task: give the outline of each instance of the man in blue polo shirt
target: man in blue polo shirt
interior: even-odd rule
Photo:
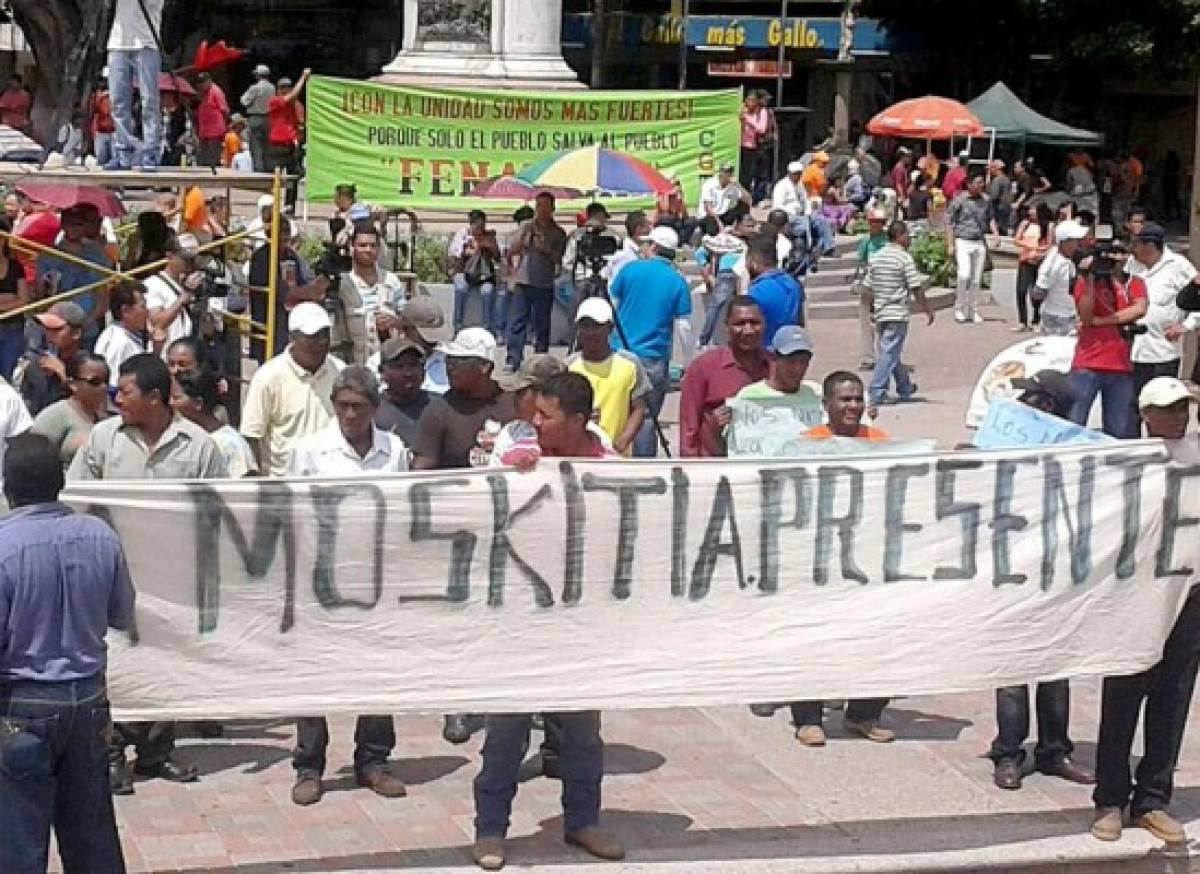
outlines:
[[[620,330],[613,334],[613,347],[617,350],[625,349],[637,356],[653,386],[648,397],[648,417],[633,443],[634,457],[655,457],[657,450],[654,423],[663,405],[669,386],[673,330],[678,328],[684,346],[691,346],[691,325],[692,303],[688,285],[673,263],[679,243],[676,231],[660,225],[641,241],[646,244],[644,259],[629,264],[621,270],[611,286],[610,295],[615,305]]]
[[[751,278],[748,295],[759,303],[764,319],[764,342],[769,343],[781,327],[788,325],[804,325],[803,310],[804,292],[796,280],[778,267],[775,238],[771,237],[757,237],[751,244],[746,257],[746,265]]]

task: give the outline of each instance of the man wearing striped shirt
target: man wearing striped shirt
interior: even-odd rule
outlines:
[[[871,295],[877,335],[876,361],[870,387],[869,410],[873,419],[880,404],[887,402],[888,385],[894,379],[900,402],[911,400],[918,388],[900,363],[908,328],[910,295],[915,297],[918,305],[925,314],[930,325],[934,322],[934,314],[924,294],[929,278],[920,274],[908,250],[909,236],[905,222],[897,221],[888,228],[888,244],[871,260],[866,282]]]

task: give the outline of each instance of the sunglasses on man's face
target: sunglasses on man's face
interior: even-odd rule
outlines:
[[[105,377],[95,376],[93,377],[78,377],[76,381],[85,383],[93,387],[98,387],[107,385],[108,381]]]

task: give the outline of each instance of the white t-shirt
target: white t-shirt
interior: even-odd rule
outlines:
[[[143,340],[130,332],[123,326],[116,322],[107,326],[97,338],[94,351],[105,359],[110,372],[110,385],[117,386],[120,365],[132,357],[146,352],[146,346]]]
[[[3,461],[9,439],[25,432],[32,426],[33,421],[22,399],[15,389],[7,383],[0,380],[0,488],[3,484],[2,476],[3,466]]]
[[[1040,309],[1041,314],[1059,318],[1076,317],[1076,309],[1071,286],[1076,274],[1075,265],[1054,247],[1047,254],[1038,270],[1036,282],[1036,287],[1046,292],[1047,296]]]
[[[702,185],[698,213],[702,218],[709,215],[706,205],[712,205],[715,214],[720,217],[738,203],[741,197],[743,190],[737,181],[732,181],[727,185],[722,187],[718,176],[709,177]]]
[[[225,460],[230,478],[241,478],[250,473],[258,471],[258,463],[248,443],[242,435],[230,425],[226,424],[215,431],[211,432],[210,436]]]
[[[127,50],[150,49],[158,50],[158,44],[142,10],[142,4],[153,23],[153,29],[161,34],[161,26],[164,0],[142,0],[141,5],[138,0],[117,0],[114,19],[107,46],[107,50]]]
[[[288,476],[353,476],[374,473],[393,473],[406,471],[408,467],[408,449],[396,434],[373,427],[373,445],[363,458],[344,439],[335,417],[323,429],[301,440],[292,451],[287,472]]]
[[[247,147],[235,154],[231,162],[231,169],[236,172],[243,173],[253,172],[253,161],[252,156],[248,148]]]
[[[1165,338],[1165,330],[1169,325],[1180,324],[1187,330],[1196,330],[1200,325],[1200,313],[1187,314],[1176,303],[1178,294],[1197,277],[1197,271],[1187,258],[1165,248],[1158,262],[1150,269],[1131,257],[1126,265],[1126,272],[1132,277],[1139,277],[1145,283],[1148,301],[1147,313],[1138,323],[1147,326],[1147,332],[1134,336],[1131,352],[1131,360],[1138,363],[1163,363],[1183,358],[1183,337],[1173,342]]]
[[[623,241],[621,249],[613,255],[611,259],[601,270],[601,276],[611,282],[625,266],[640,258],[641,244],[627,237]]]
[[[170,308],[179,297],[182,287],[162,274],[158,274],[144,280],[146,306],[152,317],[156,311]],[[167,337],[163,352],[164,359],[169,345],[179,339],[190,336],[192,332],[192,321],[185,306],[167,328]]]
[[[806,194],[801,193],[802,186],[793,183],[790,177],[786,176],[775,183],[772,194],[772,208],[783,210],[793,219],[807,215],[810,211],[810,205]]]

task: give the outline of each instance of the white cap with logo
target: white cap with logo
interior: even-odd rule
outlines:
[[[324,330],[331,329],[332,323],[329,314],[324,307],[312,302],[300,303],[289,312],[288,327],[289,333],[299,333],[309,336],[313,336]]]
[[[497,343],[493,335],[487,330],[481,327],[470,327],[462,330],[450,341],[441,345],[441,349],[445,356],[460,358],[476,358],[492,362],[497,348]]]
[[[575,319],[577,323],[586,318],[599,324],[605,324],[613,322],[613,310],[611,304],[602,297],[593,296],[588,298],[581,303],[577,311]]]
[[[1197,402],[1197,397],[1191,392],[1186,384],[1177,378],[1164,376],[1151,379],[1143,388],[1138,397],[1138,405],[1140,410],[1149,407],[1169,407],[1180,401]]]
[[[664,226],[657,226],[650,231],[649,235],[639,238],[639,242],[650,242],[659,248],[675,251],[679,245],[679,241],[678,234],[671,228]]]

